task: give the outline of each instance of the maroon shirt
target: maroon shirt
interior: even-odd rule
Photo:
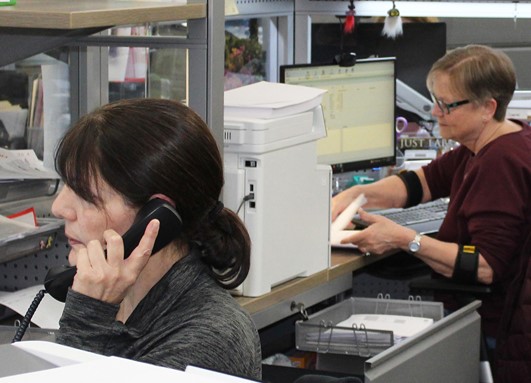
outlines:
[[[427,182],[433,198],[450,197],[447,215],[436,238],[443,241],[475,246],[494,271],[494,286],[501,292],[492,294],[488,299],[484,299],[480,312],[482,316],[485,334],[496,336],[496,326],[500,319],[503,305],[504,293],[509,282],[514,278],[518,257],[526,235],[530,229],[531,217],[530,209],[531,193],[531,128],[523,123],[521,131],[504,135],[489,143],[475,155],[465,147],[461,146],[435,160],[424,168]]]

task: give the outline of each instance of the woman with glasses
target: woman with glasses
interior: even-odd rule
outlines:
[[[368,254],[380,254],[399,249],[409,252],[423,261],[441,276],[465,283],[479,283],[493,286],[497,292],[484,299],[480,312],[482,316],[482,327],[485,334],[494,339],[503,308],[504,293],[515,274],[515,270],[524,240],[530,229],[531,173],[531,129],[526,123],[507,119],[506,112],[516,86],[515,70],[509,58],[503,53],[485,46],[469,45],[449,52],[432,66],[426,81],[434,102],[432,114],[437,119],[442,138],[454,140],[460,143],[459,147],[446,153],[420,169],[388,177],[372,184],[352,186],[332,199],[332,219],[336,218],[357,196],[363,193],[367,199],[366,208],[407,207],[445,197],[450,197],[447,214],[435,238],[421,235],[410,228],[403,227],[383,217],[373,215],[360,208],[360,218],[370,224],[366,230],[355,232],[342,242],[356,244],[361,252]]]

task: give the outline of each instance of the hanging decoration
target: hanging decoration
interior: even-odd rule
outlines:
[[[350,4],[347,11],[346,12],[346,16],[344,24],[343,30],[345,34],[350,33],[352,33],[355,27],[355,11],[354,0],[349,0]]]
[[[393,0],[393,7],[388,11],[385,19],[384,26],[381,34],[389,38],[394,39],[398,36],[402,35],[403,31],[402,25],[402,21],[399,10],[395,7],[395,1]]]

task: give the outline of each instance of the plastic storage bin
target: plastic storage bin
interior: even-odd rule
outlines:
[[[364,298],[351,298],[312,315],[305,321],[296,321],[296,347],[301,350],[317,352],[316,369],[324,372],[329,371],[364,377],[364,383],[385,383],[422,382],[438,383],[457,382],[479,382],[480,315],[476,312],[482,302],[476,301],[444,317],[442,303],[411,300],[400,300]],[[432,324],[415,334],[398,343],[394,343],[392,332],[370,330],[366,325],[364,331],[370,336],[375,334],[389,341],[385,344],[367,343],[364,337],[357,336],[358,342],[353,342],[349,345],[328,336],[327,330],[337,331],[341,330],[352,331],[352,328],[341,328],[336,325],[355,313],[369,313],[399,315],[423,316],[434,319]],[[318,343],[315,333],[326,334]]]
[[[22,233],[11,235],[0,239],[0,262],[8,262],[27,255],[52,248],[55,244],[58,233],[63,230],[64,222],[62,219],[52,218],[37,218],[38,227],[34,230]]]

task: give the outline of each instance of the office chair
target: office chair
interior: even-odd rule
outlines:
[[[459,307],[463,307],[475,300],[482,298],[492,293],[492,287],[488,285],[476,284],[469,284],[459,283],[452,280],[444,278],[421,277],[410,281],[409,286],[411,295],[419,295],[423,293],[442,293],[451,295],[455,300]],[[490,364],[490,360],[487,349],[485,338],[482,334],[480,338],[480,383],[493,383],[492,370]]]

